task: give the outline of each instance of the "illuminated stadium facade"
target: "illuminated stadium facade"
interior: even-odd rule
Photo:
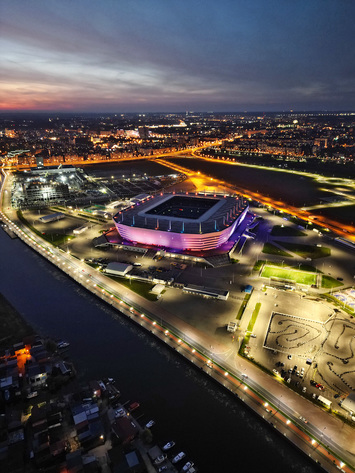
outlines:
[[[216,249],[227,241],[243,221],[248,211],[248,206],[241,197],[220,196],[204,194],[165,194],[157,196],[151,196],[121,211],[114,216],[114,222],[119,234],[123,240],[130,242],[179,251],[203,252]]]

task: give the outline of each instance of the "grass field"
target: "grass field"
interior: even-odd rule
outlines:
[[[261,277],[270,278],[278,278],[284,280],[288,280],[293,281],[297,283],[307,285],[311,285],[316,284],[316,280],[317,276],[315,273],[307,272],[303,271],[293,270],[289,268],[283,268],[271,266],[265,266],[262,272]]]
[[[333,288],[343,286],[343,283],[327,275],[323,275],[322,278],[321,287],[324,288]]]
[[[246,294],[242,303],[239,309],[238,313],[236,317],[237,320],[240,320],[243,314],[247,304],[251,296],[251,294]]]
[[[259,303],[256,303],[255,308],[253,312],[247,328],[248,333],[249,332],[252,332],[258,315],[261,307],[261,303],[257,302]]]
[[[288,226],[283,226],[277,225],[275,226],[274,226],[271,232],[272,237],[273,236],[290,237],[302,236],[306,236],[306,233],[301,231],[296,228]]]
[[[248,345],[250,338],[252,332],[258,315],[261,307],[261,303],[256,303],[255,307],[248,325],[246,334],[241,345],[239,352],[239,354],[243,356],[245,354],[244,351],[246,346]]]
[[[130,289],[148,300],[153,301],[157,301],[157,295],[150,292],[152,288],[153,288],[155,284],[147,283],[140,281],[122,278],[117,277],[113,276],[107,276],[109,277],[121,285],[126,287]]]
[[[260,271],[260,270],[262,266],[266,261],[264,260],[259,260],[254,264],[253,271]]]
[[[290,254],[276,246],[271,243],[266,242],[264,245],[262,252],[266,254],[270,254],[287,257],[292,257],[294,256]]]
[[[330,248],[307,245],[298,244],[286,242],[278,241],[274,241],[283,247],[288,250],[304,258],[310,258],[314,259],[323,257],[330,256],[331,253]]]
[[[75,236],[71,235],[66,235],[55,233],[43,233],[38,230],[32,225],[29,222],[23,215],[21,211],[17,210],[17,215],[21,222],[23,223],[35,233],[40,237],[48,242],[53,244],[55,246],[59,246],[75,238]]]

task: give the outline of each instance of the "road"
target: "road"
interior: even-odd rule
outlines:
[[[198,181],[209,182],[215,186],[228,190],[227,192],[242,193],[245,197],[259,202],[272,208],[289,214],[297,217],[305,221],[310,222],[318,226],[332,231],[342,237],[355,242],[355,227],[351,225],[347,225],[321,215],[314,216],[309,210],[299,208],[278,200],[265,196],[258,192],[253,192],[246,188],[232,186],[230,183],[218,179],[212,178],[200,172],[196,172],[177,164],[169,162],[167,159],[157,159],[157,162],[174,170],[187,175],[191,178]],[[218,160],[195,155],[195,151],[191,151],[190,155],[202,160],[216,163],[218,166]],[[223,164],[234,165],[242,165],[239,163],[224,161],[223,160]],[[318,176],[304,172],[305,175],[314,177]],[[180,157],[172,153],[169,157]],[[202,187],[197,191],[204,191]],[[267,168],[260,167],[262,170]],[[189,152],[184,154],[188,156]],[[288,172],[283,170],[279,172]]]

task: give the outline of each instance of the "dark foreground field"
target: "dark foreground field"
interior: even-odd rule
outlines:
[[[0,293],[0,350],[8,347],[15,343],[19,342],[25,337],[33,333],[31,326],[25,322],[21,316],[7,300]]]

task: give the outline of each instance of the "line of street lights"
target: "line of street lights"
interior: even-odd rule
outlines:
[[[55,256],[54,250],[43,247],[43,244],[39,244],[33,236],[30,236],[26,233],[13,222],[2,212],[0,212],[0,216],[11,225],[14,232],[28,244],[45,256],[52,260],[55,265],[61,263],[60,269],[61,269],[71,276],[70,271],[77,273],[79,269],[75,269],[76,262],[71,266],[60,258],[60,252]],[[178,345],[183,347],[192,354],[198,357],[204,363],[208,362],[209,358],[202,354],[201,350],[196,350],[193,346],[164,327],[162,323],[159,325],[152,317],[148,317],[142,312],[140,312],[140,317],[142,320],[141,325],[149,323],[153,325],[154,328],[158,328],[158,332],[164,335],[162,339],[164,340],[164,336],[171,340],[175,341]],[[120,303],[119,308],[122,312],[122,304],[126,305],[126,311],[129,306],[129,312],[134,315],[139,315],[139,311],[127,302],[120,299],[119,295],[113,293],[101,286],[93,282],[93,292],[97,293],[96,287],[100,290],[101,299],[109,296],[111,300],[115,298],[118,299],[113,304]],[[239,383],[236,390],[244,385],[243,389],[246,394],[248,390],[248,387],[243,378],[239,379],[236,374],[232,374],[232,376],[217,363],[217,367],[214,371],[230,381],[235,388],[236,383]],[[292,422],[281,412],[279,404],[279,409],[275,409],[272,416],[275,416],[279,412],[284,417],[285,425],[288,425]],[[346,467],[347,471],[352,471],[344,462],[340,461],[340,468]],[[264,401],[260,396],[260,395],[253,391],[254,395],[258,396],[260,405],[262,405]],[[63,252],[62,258],[65,257],[72,260],[70,253]],[[311,439],[311,444],[314,445],[316,439]],[[86,278],[86,283],[90,283],[90,280]],[[195,363],[194,358],[189,358],[189,359]],[[316,448],[322,443],[318,442]],[[79,279],[84,277],[80,274]],[[321,433],[322,438],[325,433]],[[300,429],[293,424],[295,428]],[[73,274],[72,277],[76,279]]]

